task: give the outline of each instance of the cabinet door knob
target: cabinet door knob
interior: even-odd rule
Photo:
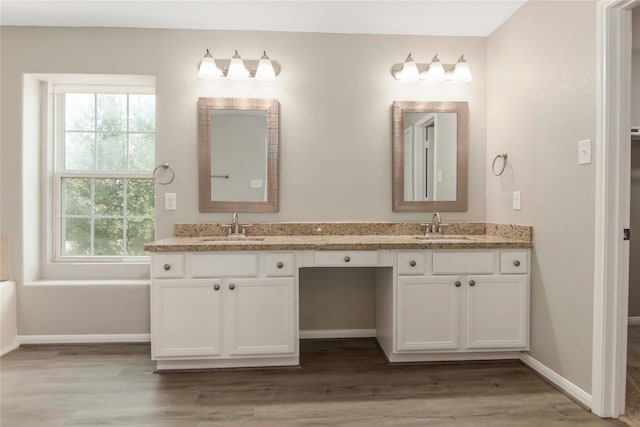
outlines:
[[[278,262],[277,264],[277,268],[280,269],[282,269],[284,265],[282,262]]]
[[[220,285],[216,283],[217,284],[214,284],[213,288],[216,292],[217,291],[220,289]]]
[[[409,264],[411,267],[415,267],[416,266],[416,262],[415,260],[411,260],[409,263]]]
[[[348,263],[351,260],[349,256],[345,256],[344,259],[344,261]]]
[[[516,260],[513,262],[514,266],[519,267],[521,264],[522,263],[518,260]]]
[[[171,269],[171,265],[169,264],[164,264],[163,268],[164,268],[165,271],[169,271]]]
[[[232,284],[228,284],[230,285],[228,286],[230,290],[234,290],[235,288],[235,284],[231,283]]]
[[[461,282],[460,281],[456,281],[455,284],[456,287],[460,287],[461,286]]]
[[[474,285],[475,287],[476,282],[474,280],[470,280],[469,283],[469,285],[473,287]]]

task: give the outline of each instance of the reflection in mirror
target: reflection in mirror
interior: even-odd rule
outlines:
[[[424,211],[466,211],[467,207],[467,104],[460,102],[422,102],[396,101],[393,105],[393,210],[397,212]]]
[[[207,98],[200,98],[198,103],[199,137],[199,158],[200,212],[278,212],[278,100],[254,99]]]

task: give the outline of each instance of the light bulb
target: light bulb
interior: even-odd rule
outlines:
[[[440,83],[445,81],[446,77],[444,68],[442,64],[438,58],[436,54],[433,58],[431,63],[426,74],[425,79],[428,83]]]
[[[256,70],[255,77],[256,80],[265,81],[271,81],[275,80],[276,76],[272,63],[264,50],[263,55],[260,59]]]
[[[410,53],[407,57],[403,65],[402,70],[398,73],[398,77],[400,81],[407,82],[414,82],[418,81],[419,77],[419,71],[415,62],[412,57]]]
[[[216,79],[223,74],[221,70],[217,66],[213,58],[208,49],[207,49],[205,55],[200,64],[198,74],[198,78],[211,80]]]
[[[246,68],[243,61],[236,50],[234,55],[231,60],[227,74],[227,78],[234,80],[241,80],[249,78],[249,72]]]
[[[452,81],[455,83],[467,83],[472,81],[472,76],[470,72],[470,69],[465,59],[463,54],[459,59],[456,65],[453,73],[453,77]]]

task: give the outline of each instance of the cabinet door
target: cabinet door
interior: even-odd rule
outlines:
[[[511,275],[507,276],[469,276],[464,284],[466,288],[466,344],[468,349],[527,349],[529,341],[529,286],[528,275]]]
[[[459,309],[463,290],[460,285],[460,276],[441,276],[439,277],[398,277],[397,334],[397,351],[424,350],[445,350],[459,349]]]
[[[221,304],[222,284],[220,280],[212,279],[210,280],[186,281],[154,280],[152,286],[152,340],[153,358],[174,357],[216,356],[221,354],[222,319]]]
[[[254,355],[270,355],[295,354],[297,347],[297,332],[296,309],[297,298],[294,278],[263,278],[261,279],[225,279],[225,308],[227,353],[231,356]]]

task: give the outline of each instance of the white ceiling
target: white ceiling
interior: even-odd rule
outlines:
[[[526,2],[526,0],[466,0],[356,1],[342,0],[336,1],[296,0],[272,1],[267,0],[249,1],[127,1],[79,0],[64,1],[46,0],[35,1],[25,0],[0,0],[0,25],[32,26],[128,27],[141,28],[210,29],[345,33],[466,36],[488,36]]]

